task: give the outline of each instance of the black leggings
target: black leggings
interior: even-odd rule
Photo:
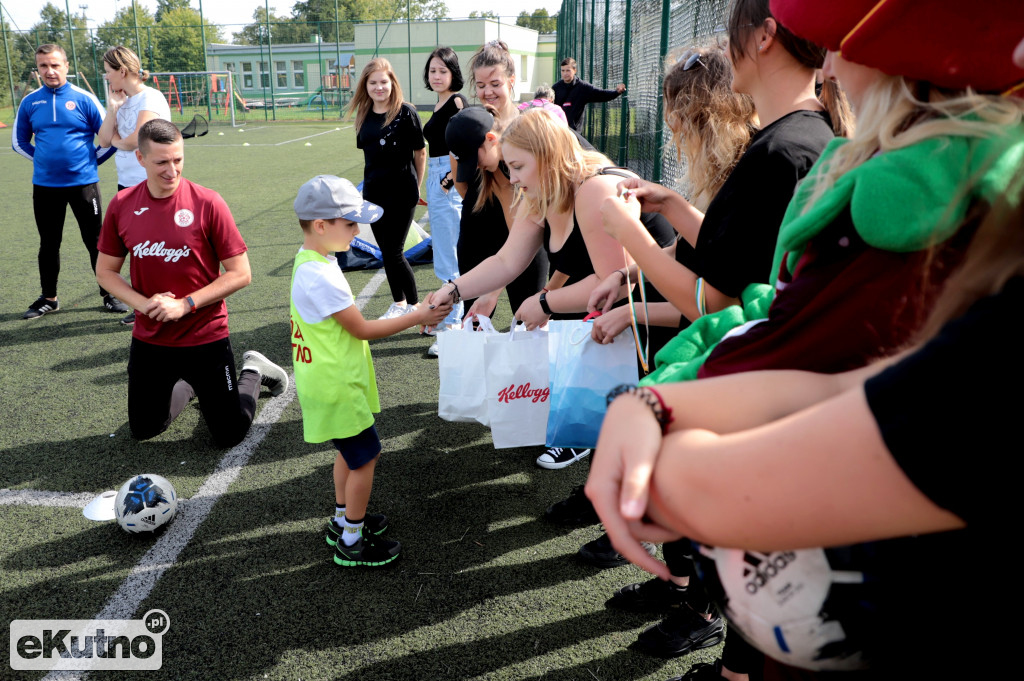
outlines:
[[[403,200],[385,196],[378,196],[373,192],[368,192],[363,194],[366,200],[384,207],[383,216],[370,226],[377,244],[380,249],[384,267],[393,300],[397,302],[404,300],[411,305],[417,304],[419,300],[413,271],[404,254],[404,247],[417,203],[415,195],[411,200]]]
[[[133,339],[131,343],[128,367],[129,382],[128,395],[129,424],[134,438],[142,440],[151,438],[166,430],[194,396],[198,396],[200,409],[218,447],[231,447],[243,440],[254,417],[261,382],[259,372],[245,371],[236,379],[235,365],[229,338],[202,345],[183,347],[160,346]]]
[[[79,226],[82,240],[88,251],[92,268],[95,274],[98,251],[97,246],[102,220],[101,198],[98,182],[87,185],[64,187],[50,187],[33,185],[33,209],[40,240],[38,262],[42,297],[57,298],[57,286],[60,268],[60,249],[67,206],[70,205]],[[106,295],[106,291],[100,287],[100,295]]]

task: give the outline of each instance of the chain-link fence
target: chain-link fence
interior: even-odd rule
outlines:
[[[699,42],[724,29],[730,0],[564,0],[559,14],[556,62],[568,56],[576,59],[579,77],[603,89],[609,89],[620,83],[626,83],[626,92],[620,98],[604,104],[590,104],[585,117],[584,136],[618,164],[632,168],[643,177],[656,181],[674,182],[683,172],[673,149],[662,153],[670,143],[670,133],[663,122],[662,79],[666,57],[675,50]]]

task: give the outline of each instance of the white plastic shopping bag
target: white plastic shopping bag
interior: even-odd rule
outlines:
[[[549,321],[549,362],[551,401],[545,445],[556,447],[595,448],[606,409],[606,396],[611,389],[624,383],[635,385],[638,381],[636,346],[631,330],[626,328],[609,344],[599,344],[591,338],[592,322],[572,320]]]
[[[484,346],[487,336],[498,335],[489,318],[480,316],[478,320],[480,330],[474,331],[471,325],[452,327],[438,334],[439,397],[438,404],[438,414],[441,419],[454,422],[476,422],[486,426],[489,422],[487,416],[487,394],[485,384]]]
[[[520,325],[508,333],[488,337],[484,348],[488,413],[495,449],[544,444],[549,403],[547,332],[543,330],[527,331]]]

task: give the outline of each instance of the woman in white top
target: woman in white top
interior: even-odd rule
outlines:
[[[141,67],[139,57],[127,47],[117,46],[107,50],[102,58],[107,84],[107,114],[98,133],[99,144],[105,147],[114,146],[117,150],[115,157],[118,179],[118,191],[134,186],[146,179],[146,172],[137,159],[135,152],[138,146],[137,131],[148,121],[154,119],[171,120],[170,111],[167,101],[160,91],[144,85],[149,73]],[[134,325],[136,315],[132,310],[120,322],[125,325]]]
[[[170,111],[167,101],[161,92],[144,84],[149,73],[141,67],[139,57],[127,47],[119,46],[108,49],[103,57],[103,64],[108,85],[107,100],[107,116],[98,134],[100,145],[117,147],[116,162],[118,177],[118,191],[133,186],[146,179],[146,173],[135,156],[138,129],[149,120],[156,119],[171,120]]]

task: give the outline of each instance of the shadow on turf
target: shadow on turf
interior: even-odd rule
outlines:
[[[535,520],[546,506],[579,479],[535,469],[521,449],[496,452],[487,440],[440,449],[436,429],[451,435],[450,424],[409,417],[405,408],[385,410],[378,421],[386,450],[378,466],[370,510],[387,512],[392,521],[388,535],[403,542],[403,556],[393,565],[378,570],[335,567],[321,530],[331,510],[333,450],[322,446],[312,455],[322,463],[295,462],[295,475],[269,485],[255,472],[235,484],[143,606],[166,608],[174,624],[166,640],[165,671],[177,678],[239,678],[274,672],[299,649],[325,663],[329,678],[357,679],[490,677],[491,672],[543,655],[601,640],[601,650],[625,647],[649,618],[604,610],[603,603],[613,589],[638,578],[633,570],[598,571],[573,559],[574,550],[597,530],[570,531]],[[254,456],[246,470],[289,465],[289,458],[311,456],[310,447],[298,441],[300,424],[293,422],[289,433],[276,431]],[[663,662],[621,653],[614,678],[636,678],[654,672]],[[512,632],[486,636],[490,628]],[[304,667],[312,679],[324,674]],[[226,645],[214,644],[211,637],[231,641]],[[609,635],[617,642],[607,649]]]

